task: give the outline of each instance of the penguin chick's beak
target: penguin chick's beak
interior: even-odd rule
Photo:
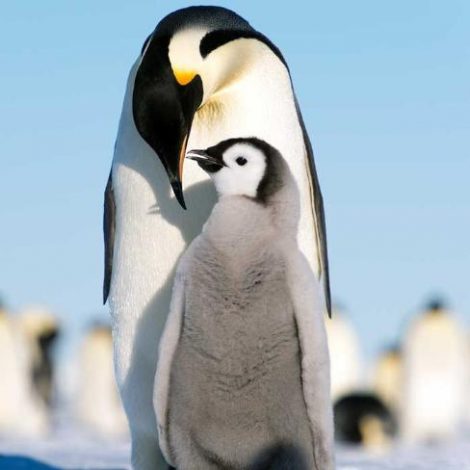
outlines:
[[[186,158],[197,161],[198,165],[205,171],[208,173],[214,173],[221,169],[225,165],[222,159],[208,154],[205,150],[190,150],[186,156]]]

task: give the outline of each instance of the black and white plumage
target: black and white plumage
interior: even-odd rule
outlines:
[[[334,408],[335,435],[337,440],[344,443],[356,445],[362,445],[367,448],[373,450],[378,450],[388,447],[397,434],[397,422],[396,417],[386,403],[381,400],[379,396],[373,393],[357,391],[343,396],[335,403]]]
[[[51,406],[55,396],[55,372],[54,349],[62,332],[60,324],[56,317],[44,308],[38,307],[29,307],[20,312],[19,316],[19,320],[21,327],[29,342],[31,354],[31,371],[32,379],[36,392],[41,398],[47,406]]]
[[[47,361],[43,358],[38,338],[42,332],[48,331],[50,325],[56,326],[55,319],[41,310],[29,310],[29,314],[13,315],[0,308],[0,369],[1,373],[0,400],[0,434],[34,437],[42,437],[49,432],[50,420],[49,411],[41,391],[50,391],[51,382],[49,374],[44,375],[38,373]],[[47,384],[45,388],[38,388],[38,383]]]
[[[183,250],[201,230],[215,202],[215,193],[204,172],[195,165],[186,165],[184,172],[184,198],[182,189],[183,163],[186,148],[206,148],[233,136],[255,136],[271,143],[283,154],[300,192],[300,218],[297,236],[300,249],[321,282],[328,312],[330,303],[325,226],[322,198],[314,163],[312,150],[295,95],[286,61],[275,45],[234,12],[220,7],[190,7],[173,13],[162,20],[145,43],[129,74],[112,166],[106,190],[104,223],[105,241],[105,267],[104,300],[108,299],[113,320],[113,335],[116,376],[131,429],[133,464],[138,470],[153,469],[162,462],[155,436],[157,435],[152,405],[152,380],[155,372],[158,340],[167,315],[176,263]]]
[[[212,177],[220,197],[200,235],[191,244],[178,266],[170,311],[160,343],[154,398],[161,448],[168,461],[178,469],[269,468],[326,470],[334,468],[332,411],[329,387],[329,364],[320,288],[305,258],[298,249],[296,237],[299,214],[299,193],[289,170],[278,151],[262,140],[255,138],[238,138],[224,141],[203,151],[192,151],[188,154]]]

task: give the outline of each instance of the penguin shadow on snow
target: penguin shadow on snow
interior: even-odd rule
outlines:
[[[156,370],[156,361],[152,360],[158,353],[158,339],[157,332],[163,331],[171,300],[173,284],[178,260],[161,288],[156,292],[139,319],[131,356],[129,371],[124,384],[124,394],[132,393],[136,402],[150,404],[153,411],[153,387]],[[182,255],[194,238],[200,234],[217,200],[217,196],[214,186],[209,179],[192,185],[184,191],[184,195],[188,210],[183,210],[173,195],[170,185],[164,171],[145,171],[133,165],[131,167],[145,178],[155,194],[155,204],[149,207],[147,213],[150,218],[159,215],[179,230],[185,244]],[[153,345],[155,349],[149,357],[149,351],[140,347],[140,345]],[[164,180],[150,180],[148,175],[159,175],[164,175]],[[152,162],[146,162],[152,166],[161,165],[156,156]],[[134,383],[146,384],[136,389]],[[142,364],[147,364],[143,368]]]

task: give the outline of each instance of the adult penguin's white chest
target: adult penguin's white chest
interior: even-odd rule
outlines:
[[[308,157],[302,129],[297,110],[291,82],[287,68],[281,61],[268,47],[257,44],[251,60],[254,64],[247,73],[243,74],[231,84],[224,86],[221,92],[215,92],[204,106],[196,114],[189,140],[188,148],[205,148],[226,139],[237,137],[256,137],[266,141],[280,152],[286,160],[299,188],[300,196],[300,218],[298,234],[299,247],[308,260],[314,272],[318,272],[318,266],[312,204],[311,187],[309,179]],[[186,164],[185,172],[191,166]]]
[[[201,230],[215,201],[215,192],[204,173],[195,165],[186,165],[185,177],[188,210],[183,210],[173,196],[166,172],[159,158],[138,133],[132,116],[132,96],[135,75],[139,60],[130,72],[116,143],[112,169],[112,176],[116,213],[116,222],[112,280],[109,300],[113,323],[117,379],[122,385],[125,381],[132,363],[137,363],[142,360],[155,358],[160,334],[168,311],[175,265],[185,247]]]
[[[191,162],[184,165],[184,189],[188,210],[184,211],[175,200],[162,164],[155,153],[139,135],[132,118],[132,93],[136,64],[130,74],[116,146],[112,173],[116,210],[116,233],[110,301],[115,323],[114,335],[119,344],[117,366],[118,380],[125,381],[133,355],[153,344],[155,355],[159,335],[162,330],[169,306],[175,264],[188,243],[200,233],[215,201],[215,192],[205,173],[196,165]],[[235,82],[224,87],[222,92],[215,92],[195,115],[187,148],[206,148],[228,138],[255,136],[267,141],[283,154],[299,186],[301,197],[301,217],[299,231],[299,246],[316,271],[315,237],[305,156],[306,152],[288,71],[278,58],[271,53],[266,53],[255,68]]]

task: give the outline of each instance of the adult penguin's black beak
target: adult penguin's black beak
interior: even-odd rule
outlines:
[[[173,71],[168,56],[168,45],[171,37],[158,35],[158,29],[152,36],[144,50],[142,59],[135,75],[133,95],[133,115],[135,124],[139,133],[155,152],[162,163],[168,176],[173,192],[180,205],[186,209],[182,186],[182,175],[187,143],[194,115],[202,101],[203,95],[202,79],[198,74],[192,74],[189,78],[186,74],[184,79]]]

